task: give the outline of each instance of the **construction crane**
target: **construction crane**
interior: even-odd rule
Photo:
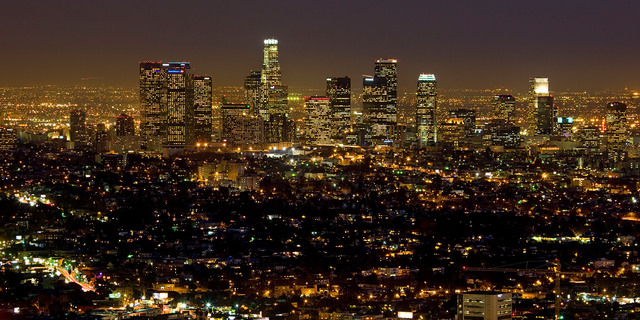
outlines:
[[[504,273],[509,272],[513,272],[521,274],[527,273],[537,275],[555,275],[555,286],[553,291],[555,298],[555,320],[559,320],[560,318],[561,304],[560,293],[560,281],[563,275],[591,276],[595,272],[590,270],[586,271],[561,271],[561,265],[560,261],[556,260],[552,262],[542,261],[527,261],[502,267],[494,267],[490,268],[480,267],[463,267],[463,271],[468,272],[500,272]],[[545,262],[538,267],[547,269],[527,268],[530,263],[538,262],[536,263]],[[525,268],[508,268],[511,266],[520,265],[525,263]]]

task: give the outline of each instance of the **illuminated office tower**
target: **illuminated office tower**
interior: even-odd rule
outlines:
[[[134,121],[133,117],[130,116],[124,113],[121,114],[117,116],[116,117],[116,135],[119,136],[133,136],[135,133]]]
[[[395,116],[395,111],[397,107],[397,59],[377,59],[375,65],[374,76],[378,78],[387,78],[387,93],[390,112],[393,111]]]
[[[619,102],[612,102],[607,104],[605,123],[605,131],[607,144],[607,148],[609,151],[622,149],[626,145],[627,135],[627,126],[626,111],[627,107],[626,104]]]
[[[421,74],[418,79],[416,96],[417,100],[416,119],[417,135],[419,146],[422,147],[434,144],[437,142],[437,124],[436,120],[437,98],[437,84],[435,75],[431,74]]]
[[[189,62],[140,62],[140,104],[142,109],[141,134],[145,140],[156,148],[160,146],[175,147],[189,145],[195,145],[198,140],[210,141],[211,133],[211,81],[210,77],[195,76],[187,72],[191,68]],[[208,139],[204,136],[209,135]]]
[[[464,124],[464,137],[468,137],[472,136],[475,130],[476,122],[476,111],[468,109],[458,109],[450,111],[450,118],[459,119],[463,120]]]
[[[370,129],[371,139],[376,141],[389,139],[389,127],[392,123],[395,124],[395,115],[391,120],[388,111],[387,79],[383,78],[364,76],[363,79],[363,92],[362,96],[363,102],[363,121]]]
[[[326,90],[326,95],[329,99],[331,110],[331,118],[332,122],[331,131],[331,137],[334,142],[342,142],[351,130],[352,119],[351,114],[351,77],[332,77],[327,79]]]
[[[282,84],[280,65],[278,57],[278,40],[274,39],[264,39],[263,62],[261,73],[260,99],[258,113],[265,121],[264,133],[266,142],[271,143],[290,142],[293,140],[294,126],[293,122],[289,119],[288,96],[288,87]]]
[[[279,60],[278,45],[278,40],[274,39],[266,39],[264,41],[262,70],[260,75],[261,77],[260,107],[259,113],[268,121],[268,114],[286,109],[286,105],[276,104],[276,102],[282,102],[282,98],[281,95],[286,91],[286,87],[282,89],[282,79]],[[286,102],[286,96],[284,100]]]
[[[397,118],[397,60],[393,59],[389,59],[383,60],[376,60],[374,76],[363,76],[363,121],[366,126],[370,128],[371,141],[374,143],[385,141],[395,140],[396,136]]]
[[[82,110],[72,110],[70,114],[70,138],[72,142],[80,144],[84,144],[88,142],[89,137],[87,128],[86,123],[86,112]]]
[[[279,61],[278,46],[278,40],[274,39],[264,39],[263,62],[261,75],[262,83],[268,86],[273,86],[282,85],[281,73]]]
[[[252,114],[251,107],[247,104],[225,104],[221,106],[221,140],[226,143],[226,147],[239,148],[261,147],[264,139],[264,122],[263,118]]]
[[[260,102],[261,94],[261,71],[254,71],[252,70],[249,76],[246,76],[244,80],[244,94],[245,98],[244,103],[250,105],[253,113],[257,115]]]
[[[532,136],[536,134],[553,134],[556,118],[557,120],[557,111],[553,104],[553,98],[549,92],[549,85],[548,78],[530,78],[529,102],[527,135]]]
[[[493,95],[492,108],[493,118],[498,119],[503,119],[507,122],[513,123],[515,120],[515,98],[511,95]]]
[[[166,65],[161,62],[140,62],[140,70],[139,79],[140,93],[139,95],[142,114],[141,115],[140,134],[147,139],[152,139],[162,141],[166,137],[167,111],[167,72]]]
[[[212,141],[213,132],[212,131],[212,111],[213,113],[212,104],[212,79],[208,76],[193,76],[194,98],[194,119],[193,123],[194,143],[208,143]]]
[[[305,134],[308,143],[315,144],[327,144],[331,142],[331,132],[332,122],[330,97],[316,96],[314,97],[305,97]]]
[[[190,62],[174,62],[169,64],[167,71],[167,132],[166,145],[171,146],[178,146],[195,144],[194,125],[194,77],[186,72],[190,67]]]

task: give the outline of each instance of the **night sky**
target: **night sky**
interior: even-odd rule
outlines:
[[[350,1],[293,0],[289,1],[44,1],[2,0],[0,24],[1,57],[0,86],[19,86],[51,84],[96,86],[100,85],[137,86],[139,60],[190,61],[196,73],[213,75],[215,86],[230,85],[239,87],[248,71],[261,68],[263,39],[273,37],[280,41],[280,59],[284,83],[291,86],[322,89],[327,76],[351,76],[355,87],[361,86],[361,74],[372,74],[375,58],[398,58],[400,88],[414,88],[419,73],[435,73],[441,88],[493,89],[503,87],[526,92],[528,77],[549,76],[551,90],[640,89],[640,1],[581,0],[577,1],[482,1],[478,0]]]

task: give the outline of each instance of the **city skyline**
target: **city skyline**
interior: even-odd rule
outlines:
[[[185,27],[177,28],[159,17],[170,7],[168,2],[126,4],[109,6],[93,3],[67,2],[63,5],[44,3],[33,9],[22,3],[10,3],[3,6],[4,12],[15,12],[0,23],[5,44],[11,49],[0,53],[3,60],[12,62],[3,68],[0,86],[22,86],[57,84],[93,86],[104,85],[134,86],[135,63],[146,60],[165,61],[199,61],[196,73],[212,76],[214,86],[241,86],[243,79],[250,71],[259,69],[259,41],[270,38],[279,39],[283,81],[293,87],[323,88],[326,76],[345,75],[355,78],[370,72],[370,61],[387,57],[398,58],[398,88],[412,88],[415,76],[421,73],[435,73],[443,89],[469,88],[474,89],[507,88],[526,91],[526,82],[521,80],[532,77],[554,78],[554,90],[637,89],[640,85],[636,60],[633,54],[640,46],[633,36],[633,12],[637,12],[638,4],[625,2],[566,1],[561,3],[541,2],[527,4],[496,1],[459,5],[447,3],[405,3],[390,5],[380,2],[355,2],[338,6],[338,2],[309,3],[287,2],[269,5],[250,1],[242,4],[207,4],[203,2],[189,3],[186,14],[171,16],[172,21]],[[252,22],[240,27],[232,22],[252,16],[256,24],[271,21],[266,28],[251,28]],[[385,13],[385,22],[392,27],[375,30],[370,23],[379,13]],[[531,39],[538,39],[545,44],[532,46]],[[230,31],[221,32],[229,25],[236,26]],[[428,26],[431,32],[419,32]],[[550,48],[544,51],[532,48]]]
[[[634,15],[640,5],[593,1],[531,2],[492,0],[472,2],[295,1],[223,3],[194,1],[177,4],[162,0],[100,3],[71,0],[63,3],[5,4],[0,34],[5,45],[0,83],[0,275],[0,319],[359,320],[512,320],[636,319],[640,304],[640,108]]]

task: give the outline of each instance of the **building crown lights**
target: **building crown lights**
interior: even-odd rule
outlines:
[[[420,74],[418,81],[436,81],[435,75],[433,74]]]

